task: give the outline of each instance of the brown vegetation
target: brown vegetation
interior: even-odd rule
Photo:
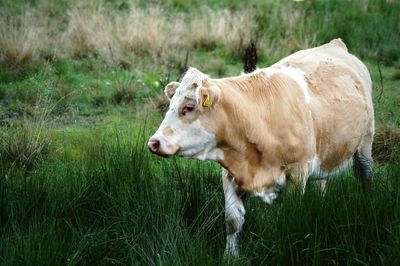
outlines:
[[[399,147],[400,139],[400,128],[393,126],[384,126],[377,131],[374,137],[373,150],[373,158],[375,162],[379,163],[394,162],[397,158],[400,151],[400,145]]]
[[[241,56],[255,29],[254,17],[249,11],[235,12],[224,10],[214,11],[210,9],[204,9],[193,14],[168,13],[156,6],[141,8],[133,5],[127,13],[120,13],[96,4],[79,4],[65,11],[65,19],[47,16],[45,10],[26,11],[19,14],[13,14],[7,10],[3,11],[0,20],[0,53],[1,59],[9,64],[17,64],[33,60],[42,57],[46,58],[49,54],[59,57],[82,57],[101,56],[111,62],[122,64],[126,61],[127,57],[146,55],[164,60],[171,58],[177,58],[191,48],[211,49],[218,45],[223,45],[235,56]],[[60,21],[65,21],[64,24],[60,25]]]
[[[46,31],[47,29],[47,18],[45,17],[38,19],[39,15],[27,10],[22,13],[18,16],[13,16],[5,10],[1,10],[0,15],[0,59],[10,65],[16,65],[30,61],[39,57],[41,49],[43,49],[45,45],[45,40],[48,36]]]
[[[41,161],[45,155],[49,153],[52,140],[44,128],[48,120],[48,110],[41,110],[38,106],[35,110],[35,114],[33,119],[29,119],[25,117],[22,121],[10,125],[11,129],[0,135],[0,161],[5,161],[25,169],[30,170],[36,166]]]

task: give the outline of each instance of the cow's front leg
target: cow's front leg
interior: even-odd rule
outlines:
[[[238,256],[239,249],[238,242],[239,234],[245,219],[245,210],[243,200],[239,194],[236,184],[234,183],[234,179],[225,168],[222,172],[223,185],[225,200],[225,212],[226,234],[226,243],[225,256],[229,255]]]

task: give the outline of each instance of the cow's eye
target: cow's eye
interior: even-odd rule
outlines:
[[[181,111],[182,115],[184,115],[185,117],[186,114],[194,110],[194,106],[190,105],[185,105],[182,109],[182,113]]]

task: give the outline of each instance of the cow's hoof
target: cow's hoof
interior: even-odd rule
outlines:
[[[224,254],[224,258],[234,257],[238,257],[239,255],[239,254],[238,250],[225,250]]]
[[[255,193],[256,196],[260,197],[263,202],[268,204],[271,205],[277,197],[277,195],[274,191],[270,189],[267,189],[260,193]]]
[[[239,257],[239,253],[238,250],[225,250],[224,254],[223,259],[224,264],[230,265],[235,264],[235,261],[236,263]]]
[[[264,201],[265,202],[270,205],[272,204],[277,197],[277,194],[275,193],[269,193],[268,195],[267,193],[263,199]]]

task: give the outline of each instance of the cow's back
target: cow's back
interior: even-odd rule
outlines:
[[[369,72],[365,65],[356,57],[349,53],[346,46],[341,39],[333,39],[331,42],[318,47],[302,50],[295,53],[279,61],[270,67],[278,67],[287,66],[296,68],[301,70],[308,75],[317,72],[321,72],[324,68],[322,67],[329,65],[334,65],[338,67],[341,67],[357,75],[362,83],[363,88],[369,96],[371,93],[371,80]]]
[[[362,141],[363,137],[368,134],[373,134],[374,126],[371,93],[371,81],[369,73],[364,64],[354,56],[348,53],[347,48],[340,39],[335,39],[329,43],[315,48],[300,51],[274,64],[271,68],[294,68],[303,72],[308,87],[309,99],[308,103],[312,118],[316,145],[317,159],[323,172],[332,172],[349,160],[355,152]]]

